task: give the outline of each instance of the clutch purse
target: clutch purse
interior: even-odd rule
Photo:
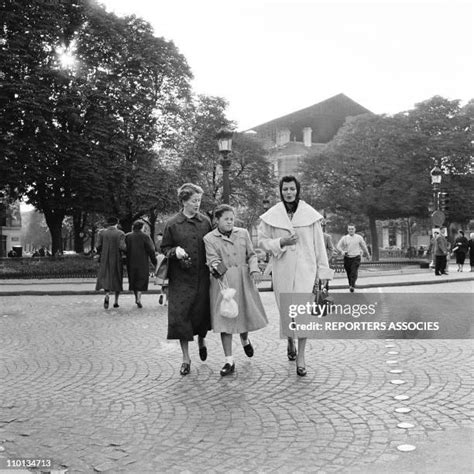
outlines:
[[[219,262],[216,268],[212,268],[211,273],[215,278],[220,278],[226,273],[227,269],[226,265],[222,262]]]

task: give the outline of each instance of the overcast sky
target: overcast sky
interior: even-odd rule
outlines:
[[[322,101],[341,92],[375,113],[394,113],[412,108],[416,103],[437,95],[465,102],[473,97],[474,73],[473,2],[457,0],[430,1],[422,0],[373,1],[265,0],[101,0],[107,9],[119,14],[135,14],[149,21],[154,27],[156,35],[173,41],[187,60],[194,74],[193,87],[194,92],[223,97],[229,101],[228,118],[236,121],[240,131]]]

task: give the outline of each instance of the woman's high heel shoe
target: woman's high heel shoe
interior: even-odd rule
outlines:
[[[293,361],[295,361],[297,357],[297,354],[296,347],[292,346],[289,344],[288,343],[287,352],[288,360]]]
[[[191,362],[187,363],[182,363],[180,370],[180,375],[184,376],[189,374],[190,372],[190,368]]]
[[[297,375],[302,377],[307,375],[307,372],[305,367],[297,367],[296,370]]]

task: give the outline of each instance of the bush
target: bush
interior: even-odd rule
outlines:
[[[39,278],[92,278],[96,277],[99,263],[97,259],[90,256],[82,255],[67,255],[58,257],[44,257],[4,258],[0,259],[0,279]]]

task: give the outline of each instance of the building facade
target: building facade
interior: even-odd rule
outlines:
[[[297,175],[299,165],[307,155],[322,147],[334,137],[345,121],[349,117],[372,112],[343,94],[339,94],[324,101],[257,126],[247,131],[255,134],[255,136],[263,141],[269,152],[269,158],[273,165],[275,176],[279,178],[287,174]]]

